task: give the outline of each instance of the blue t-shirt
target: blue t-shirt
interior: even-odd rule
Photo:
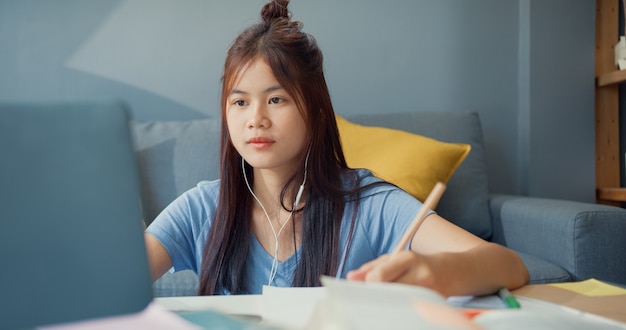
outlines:
[[[386,253],[391,253],[423,204],[403,190],[391,185],[379,185],[368,189],[362,193],[351,244],[347,256],[345,254],[354,206],[351,201],[346,204],[340,232],[340,258],[337,277],[345,277],[347,272]],[[146,232],[153,235],[164,247],[169,254],[175,271],[190,269],[200,275],[201,269],[202,253],[213,218],[216,210],[220,181],[203,181],[177,198],[151,223]],[[246,268],[249,293],[261,293],[263,285],[267,285],[274,258],[261,245],[252,232]],[[301,248],[297,248],[296,253],[283,262],[279,262],[277,271],[272,285],[284,287],[291,286],[293,275],[296,268],[296,260],[300,260]],[[361,169],[357,171],[362,178],[362,186],[380,180],[366,170]],[[222,295],[229,292],[217,292]]]

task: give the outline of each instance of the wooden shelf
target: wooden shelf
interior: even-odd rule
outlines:
[[[624,82],[626,82],[626,70],[617,70],[615,71],[609,72],[601,75],[597,78],[597,82],[596,82],[598,87],[609,86],[607,85],[618,84]]]
[[[595,91],[595,109],[594,113],[595,119],[596,198],[598,203],[619,206],[626,202],[626,188],[621,187],[621,177],[620,162],[622,158],[620,151],[620,128],[619,123],[620,101],[620,83],[626,82],[626,70],[618,70],[615,65],[615,46],[618,41],[620,8],[618,0],[596,0],[595,67],[596,86]]]
[[[597,188],[597,199],[607,201],[609,201],[626,202],[626,188]]]

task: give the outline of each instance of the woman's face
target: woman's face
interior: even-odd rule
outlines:
[[[277,81],[270,67],[262,59],[256,59],[242,70],[232,89],[227,91],[226,118],[231,140],[236,149],[248,163],[256,169],[271,169],[277,171],[281,171],[287,175],[292,173],[298,163],[298,158],[306,143],[306,127],[304,119],[298,110],[294,99]]]

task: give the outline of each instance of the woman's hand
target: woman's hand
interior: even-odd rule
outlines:
[[[374,260],[364,264],[360,268],[348,272],[347,279],[350,280],[372,282],[395,282],[421,286],[436,290],[436,280],[438,277],[434,268],[433,260],[427,256],[421,255],[412,251],[408,250],[395,254],[389,254],[383,255]]]
[[[458,295],[477,295],[490,294],[503,287],[514,289],[520,287],[528,282],[528,273],[524,264],[516,253],[494,243],[484,243],[463,252],[443,252],[431,254],[423,254],[410,250],[392,254],[383,255],[376,259],[364,264],[358,269],[348,272],[347,276],[348,280],[372,282],[394,282],[422,286],[436,291],[445,296]]]
[[[395,282],[422,286],[436,291],[445,296],[458,295],[481,295],[494,293],[501,288],[515,289],[528,283],[529,275],[526,267],[519,256],[514,251],[494,243],[487,242],[435,214],[431,214],[427,217],[413,237],[410,250],[381,256],[348,273],[346,279],[351,280],[371,282]]]

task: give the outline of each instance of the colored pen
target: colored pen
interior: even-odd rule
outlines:
[[[501,288],[498,292],[499,297],[503,300],[507,308],[511,308],[516,309],[521,307],[520,304],[509,290],[505,288]]]

